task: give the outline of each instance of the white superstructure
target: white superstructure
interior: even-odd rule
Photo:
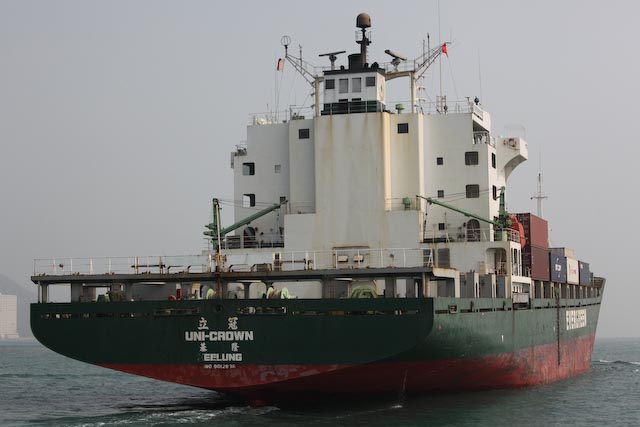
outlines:
[[[428,204],[421,196],[430,197],[490,220],[499,217],[499,192],[513,171],[528,155],[526,142],[520,138],[495,136],[491,132],[491,117],[478,102],[469,100],[432,113],[422,112],[415,105],[394,111],[385,103],[385,82],[391,78],[409,77],[413,100],[416,79],[440,52],[440,47],[411,62],[382,66],[367,63],[366,46],[370,43],[365,29],[371,24],[358,18],[362,33],[360,54],[349,55],[349,68],[327,70],[313,81],[317,92],[322,81],[322,101],[316,100],[314,117],[296,117],[283,123],[256,121],[247,128],[247,144],[232,153],[236,200],[244,200],[235,210],[236,222],[266,206],[288,199],[286,208],[269,214],[236,231],[236,236],[229,239],[224,252],[230,260],[236,254],[255,253],[242,259],[248,265],[270,260],[275,248],[283,253],[302,253],[306,263],[310,253],[330,253],[335,267],[365,267],[378,252],[394,258],[393,249],[410,249],[414,255],[403,265],[431,263],[450,284],[444,292],[453,296],[506,296],[529,292],[530,278],[523,277],[518,234],[509,230],[497,232],[494,225],[471,218],[445,207]],[[438,286],[425,286],[425,292],[437,293]],[[317,260],[310,268],[321,268]]]
[[[18,338],[17,327],[17,296],[13,295],[6,295],[0,294],[0,339],[7,338]]]

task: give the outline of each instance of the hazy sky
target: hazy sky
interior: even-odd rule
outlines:
[[[416,58],[421,51],[423,38],[430,32],[433,45],[438,39],[438,2],[354,1],[295,2],[283,1],[229,2],[199,1],[60,1],[0,0],[0,271],[18,281],[28,283],[33,257],[114,255],[197,254],[203,247],[202,232],[210,211],[210,197],[233,198],[229,151],[245,137],[249,114],[274,108],[275,62],[282,54],[281,35],[291,35],[294,47],[302,43],[305,59],[322,66],[328,61],[317,54],[338,50],[354,51],[355,16],[366,11],[373,17],[371,60],[386,61],[385,48]],[[640,150],[636,132],[640,99],[639,4],[629,1],[442,1],[440,5],[440,37],[453,42],[442,66],[442,86],[449,100],[478,96],[492,116],[494,134],[521,133],[525,127],[531,160],[516,170],[509,184],[508,206],[511,211],[535,211],[534,194],[541,150],[547,196],[544,212],[550,223],[552,245],[573,247],[578,258],[591,263],[592,271],[608,278],[598,335],[603,336],[640,335],[637,247],[640,240],[634,217],[640,209],[636,185]],[[309,101],[310,88],[289,69],[278,79],[280,108]],[[439,78],[437,66],[423,84],[432,100],[437,93]],[[222,212],[228,224],[231,212]]]

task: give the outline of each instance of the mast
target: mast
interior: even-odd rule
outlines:
[[[543,218],[543,200],[548,198],[543,192],[543,181],[542,176],[541,157],[540,153],[539,166],[539,171],[537,179],[537,192],[531,198],[531,200],[536,199],[537,203],[537,216]]]
[[[312,87],[314,91],[314,114],[316,117],[320,116],[320,83],[324,80],[323,76],[314,74],[313,69],[307,62],[302,60],[302,47],[299,45],[299,59],[289,53],[288,48],[291,42],[291,38],[286,35],[281,38],[281,43],[285,49],[285,58],[295,69]]]
[[[541,170],[538,175],[537,182],[537,191],[535,195],[531,197],[532,200],[535,199],[537,200],[537,216],[543,218],[543,200],[549,198],[543,193],[542,176]]]

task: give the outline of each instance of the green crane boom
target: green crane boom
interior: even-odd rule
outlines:
[[[271,212],[280,208],[280,207],[288,202],[286,199],[279,203],[273,205],[257,212],[244,219],[222,229],[221,227],[219,199],[215,198],[212,199],[213,205],[213,222],[204,226],[210,231],[205,231],[203,235],[210,237],[214,240],[221,239],[227,234],[245,225],[249,224],[253,221]]]
[[[509,228],[511,225],[510,217],[505,207],[505,187],[501,187],[500,192],[500,203],[499,216],[497,220],[491,220],[440,201],[436,199],[418,195],[417,197],[425,200],[430,204],[435,204],[462,214],[465,216],[469,217],[491,224],[500,228]]]

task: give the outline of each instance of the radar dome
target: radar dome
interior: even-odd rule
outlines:
[[[362,28],[362,29],[371,27],[371,20],[370,16],[366,13],[360,13],[357,17],[356,25],[358,28]]]

